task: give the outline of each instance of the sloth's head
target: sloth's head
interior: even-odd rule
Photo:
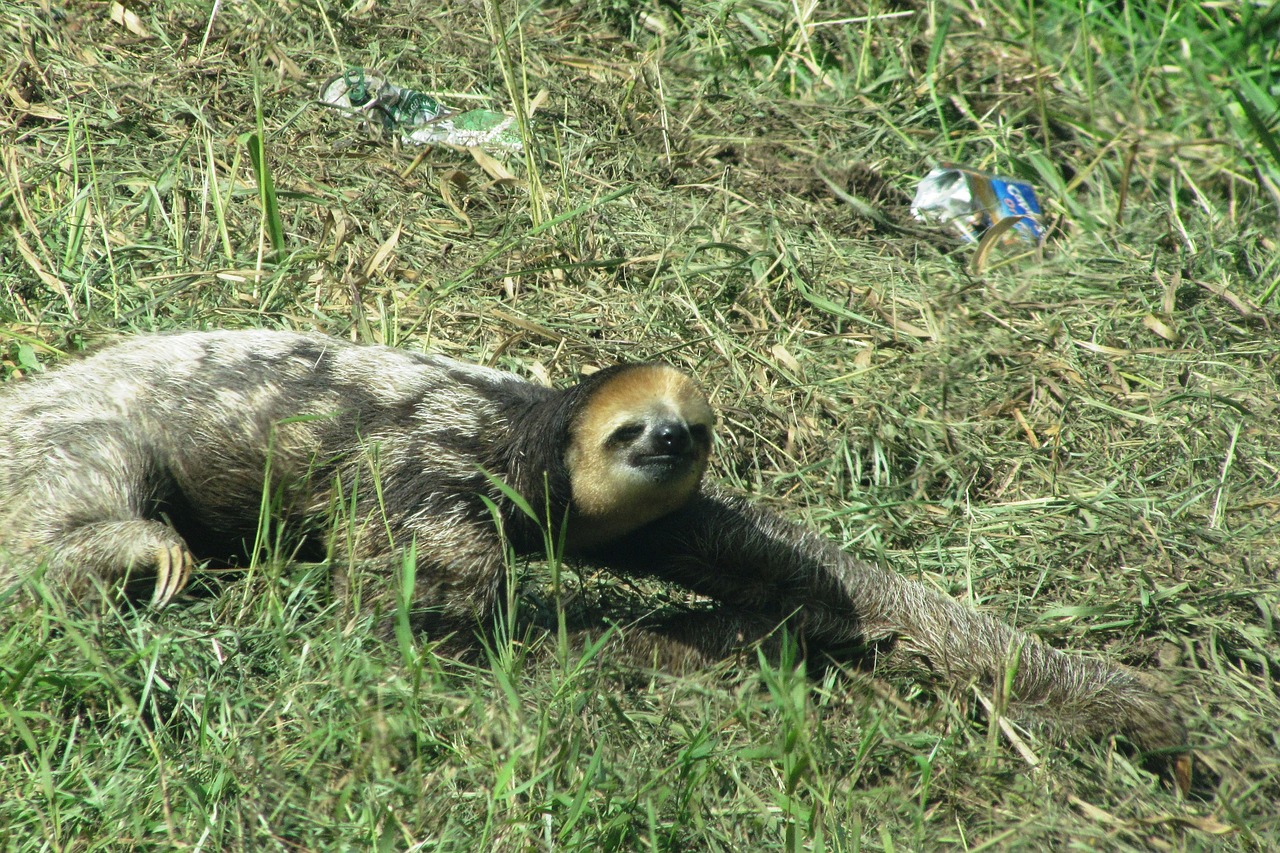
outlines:
[[[578,547],[587,547],[624,534],[683,506],[695,494],[708,461],[715,418],[706,397],[689,376],[667,365],[641,364],[614,368],[588,380],[589,392],[572,419],[565,459],[569,472],[577,524],[572,536]]]

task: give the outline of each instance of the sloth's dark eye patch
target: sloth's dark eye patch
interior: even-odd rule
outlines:
[[[607,441],[608,445],[613,446],[620,446],[632,444],[643,435],[645,427],[643,423],[636,423],[632,424],[627,424],[616,429],[609,437]]]
[[[704,424],[693,424],[688,427],[688,431],[696,444],[708,444],[710,441],[710,428]]]

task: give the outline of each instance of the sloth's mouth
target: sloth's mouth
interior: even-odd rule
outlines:
[[[666,462],[673,463],[688,460],[692,458],[692,454],[687,453],[669,452],[656,452],[652,453],[647,453],[637,454],[637,458],[642,462]]]
[[[642,470],[651,476],[662,477],[667,477],[683,472],[693,465],[694,457],[692,453],[638,453],[632,456],[631,463],[632,467]]]

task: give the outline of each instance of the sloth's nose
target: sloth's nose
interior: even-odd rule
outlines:
[[[674,455],[686,454],[691,450],[693,442],[689,430],[683,422],[673,421],[668,421],[658,425],[655,429],[653,438],[655,449],[661,452]]]

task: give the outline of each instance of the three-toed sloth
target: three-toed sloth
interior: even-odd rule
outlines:
[[[36,576],[75,599],[140,581],[154,581],[153,606],[167,605],[205,560],[240,552],[259,535],[263,508],[334,562],[357,566],[417,555],[410,609],[415,625],[432,636],[476,637],[505,600],[506,554],[543,555],[548,541],[562,541],[565,555],[619,572],[664,578],[719,602],[715,614],[653,627],[649,635],[709,660],[787,624],[809,650],[834,654],[875,643],[877,655],[919,664],[952,685],[1007,686],[1010,712],[1082,737],[1123,734],[1143,750],[1178,750],[1186,738],[1174,706],[1126,668],[1060,652],[1032,637],[916,582],[850,557],[827,540],[743,499],[701,484],[713,437],[713,412],[693,380],[673,367],[649,363],[606,368],[561,391],[542,387],[514,375],[441,357],[305,334],[257,331],[138,336],[0,393],[0,587]]]

